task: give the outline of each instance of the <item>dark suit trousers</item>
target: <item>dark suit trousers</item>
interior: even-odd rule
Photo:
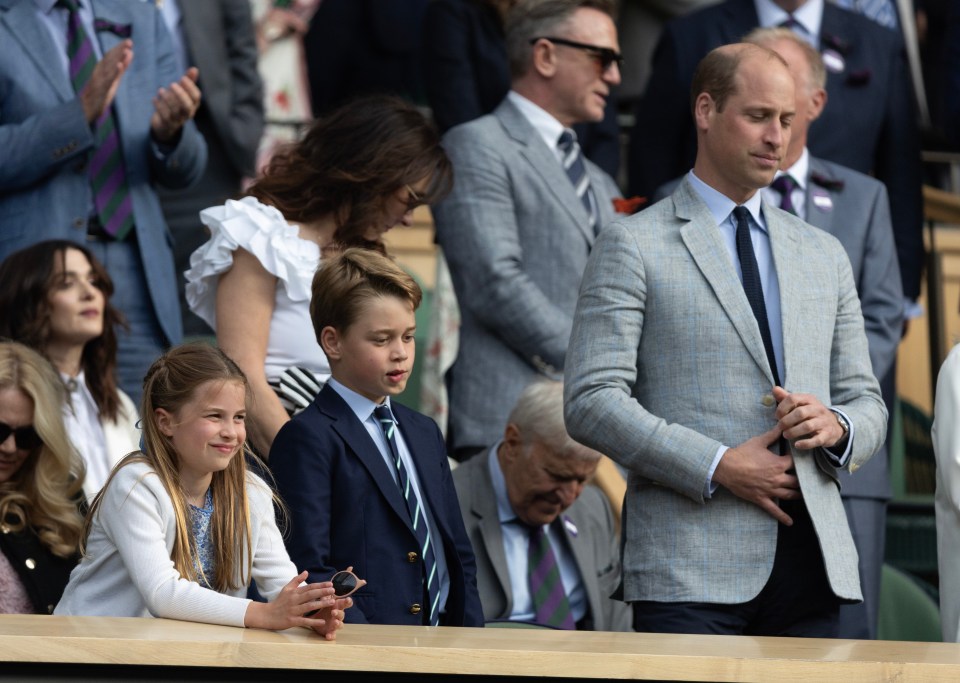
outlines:
[[[641,632],[812,637],[836,637],[840,601],[833,593],[828,582],[818,541],[803,501],[784,502],[780,505],[794,519],[793,527],[779,525],[776,552],[772,572],[765,586],[754,599],[742,604],[724,604],[681,602],[676,603],[645,601],[633,603],[635,630]]]

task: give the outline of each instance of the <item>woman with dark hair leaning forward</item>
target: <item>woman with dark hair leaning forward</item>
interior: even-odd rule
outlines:
[[[219,346],[240,365],[249,379],[253,394],[248,425],[253,448],[264,458],[282,424],[309,403],[329,376],[329,364],[313,334],[309,311],[311,280],[324,259],[346,247],[359,246],[385,253],[382,235],[397,225],[411,225],[413,208],[434,202],[448,192],[452,184],[452,171],[435,126],[416,109],[398,98],[371,95],[348,103],[315,122],[302,140],[278,152],[244,198],[202,211],[201,220],[211,231],[211,239],[192,255],[185,296],[192,310],[215,329]]]

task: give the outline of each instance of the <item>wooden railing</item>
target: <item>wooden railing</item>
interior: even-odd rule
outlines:
[[[784,681],[830,683],[875,683],[883,681],[938,683],[960,680],[960,644],[752,637],[676,635],[512,629],[471,629],[359,625],[347,624],[332,643],[305,629],[271,632],[156,619],[0,615],[0,677],[25,679],[114,678],[121,672],[124,678],[147,680],[317,680],[325,682],[348,680],[419,680],[434,674],[439,681],[459,678],[516,680],[516,677],[693,681]]]

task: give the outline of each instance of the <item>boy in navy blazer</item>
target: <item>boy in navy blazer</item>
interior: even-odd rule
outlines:
[[[403,392],[414,362],[415,311],[423,296],[416,282],[389,258],[369,250],[349,249],[319,269],[312,286],[311,316],[317,337],[331,364],[331,378],[311,405],[282,427],[272,446],[269,460],[279,493],[288,510],[287,548],[296,566],[309,572],[309,582],[327,580],[337,571],[351,566],[368,583],[356,593],[346,621],[384,624],[483,626],[483,615],[476,584],[476,561],[465,530],[441,432],[434,421],[389,399]]]

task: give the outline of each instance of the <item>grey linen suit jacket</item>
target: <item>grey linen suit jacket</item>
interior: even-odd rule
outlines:
[[[776,550],[777,522],[758,507],[719,487],[708,500],[704,494],[708,472],[720,445],[734,447],[774,426],[772,378],[755,318],[711,213],[685,178],[675,193],[639,214],[609,224],[598,238],[584,275],[568,355],[565,390],[567,429],[575,439],[612,457],[629,471],[625,508],[624,588],[626,601],[644,600],[743,603],[756,596],[769,578]],[[885,436],[887,414],[869,360],[863,321],[848,259],[837,239],[764,202],[763,208],[781,294],[785,386],[789,391],[809,393],[846,413],[856,430],[849,467],[857,469],[876,452]],[[822,450],[804,451],[792,446],[796,472],[821,548],[830,585],[838,598],[861,599],[855,548],[840,498],[836,469]]]
[[[563,524],[564,535],[573,554],[586,591],[594,630],[617,631],[631,631],[631,612],[626,603],[610,598],[620,580],[619,538],[609,506],[602,492],[594,486],[586,485],[578,499],[560,516],[569,518],[578,531],[574,537]],[[452,471],[465,526],[477,560],[477,584],[486,621],[507,619],[513,608],[509,569],[505,554],[495,492],[491,480],[488,463],[493,454],[488,450],[471,457]]]
[[[449,130],[442,141],[453,163],[455,179],[453,193],[433,208],[437,240],[447,260],[461,313],[460,347],[448,377],[451,446],[484,446],[499,440],[510,409],[525,386],[542,374],[556,378],[563,370],[580,280],[594,237],[587,214],[558,158],[520,111],[506,98],[493,113]],[[585,162],[599,206],[601,226],[614,218],[612,199],[621,195],[613,180],[589,160]]]
[[[853,278],[859,294],[871,362],[876,378],[882,378],[890,369],[895,359],[901,338],[903,319],[903,295],[886,187],[879,180],[843,166],[811,156],[810,160],[804,217],[808,223],[828,232],[841,242],[850,260]],[[889,499],[891,495],[887,453],[885,442],[878,454],[855,474],[841,476],[843,497]]]

